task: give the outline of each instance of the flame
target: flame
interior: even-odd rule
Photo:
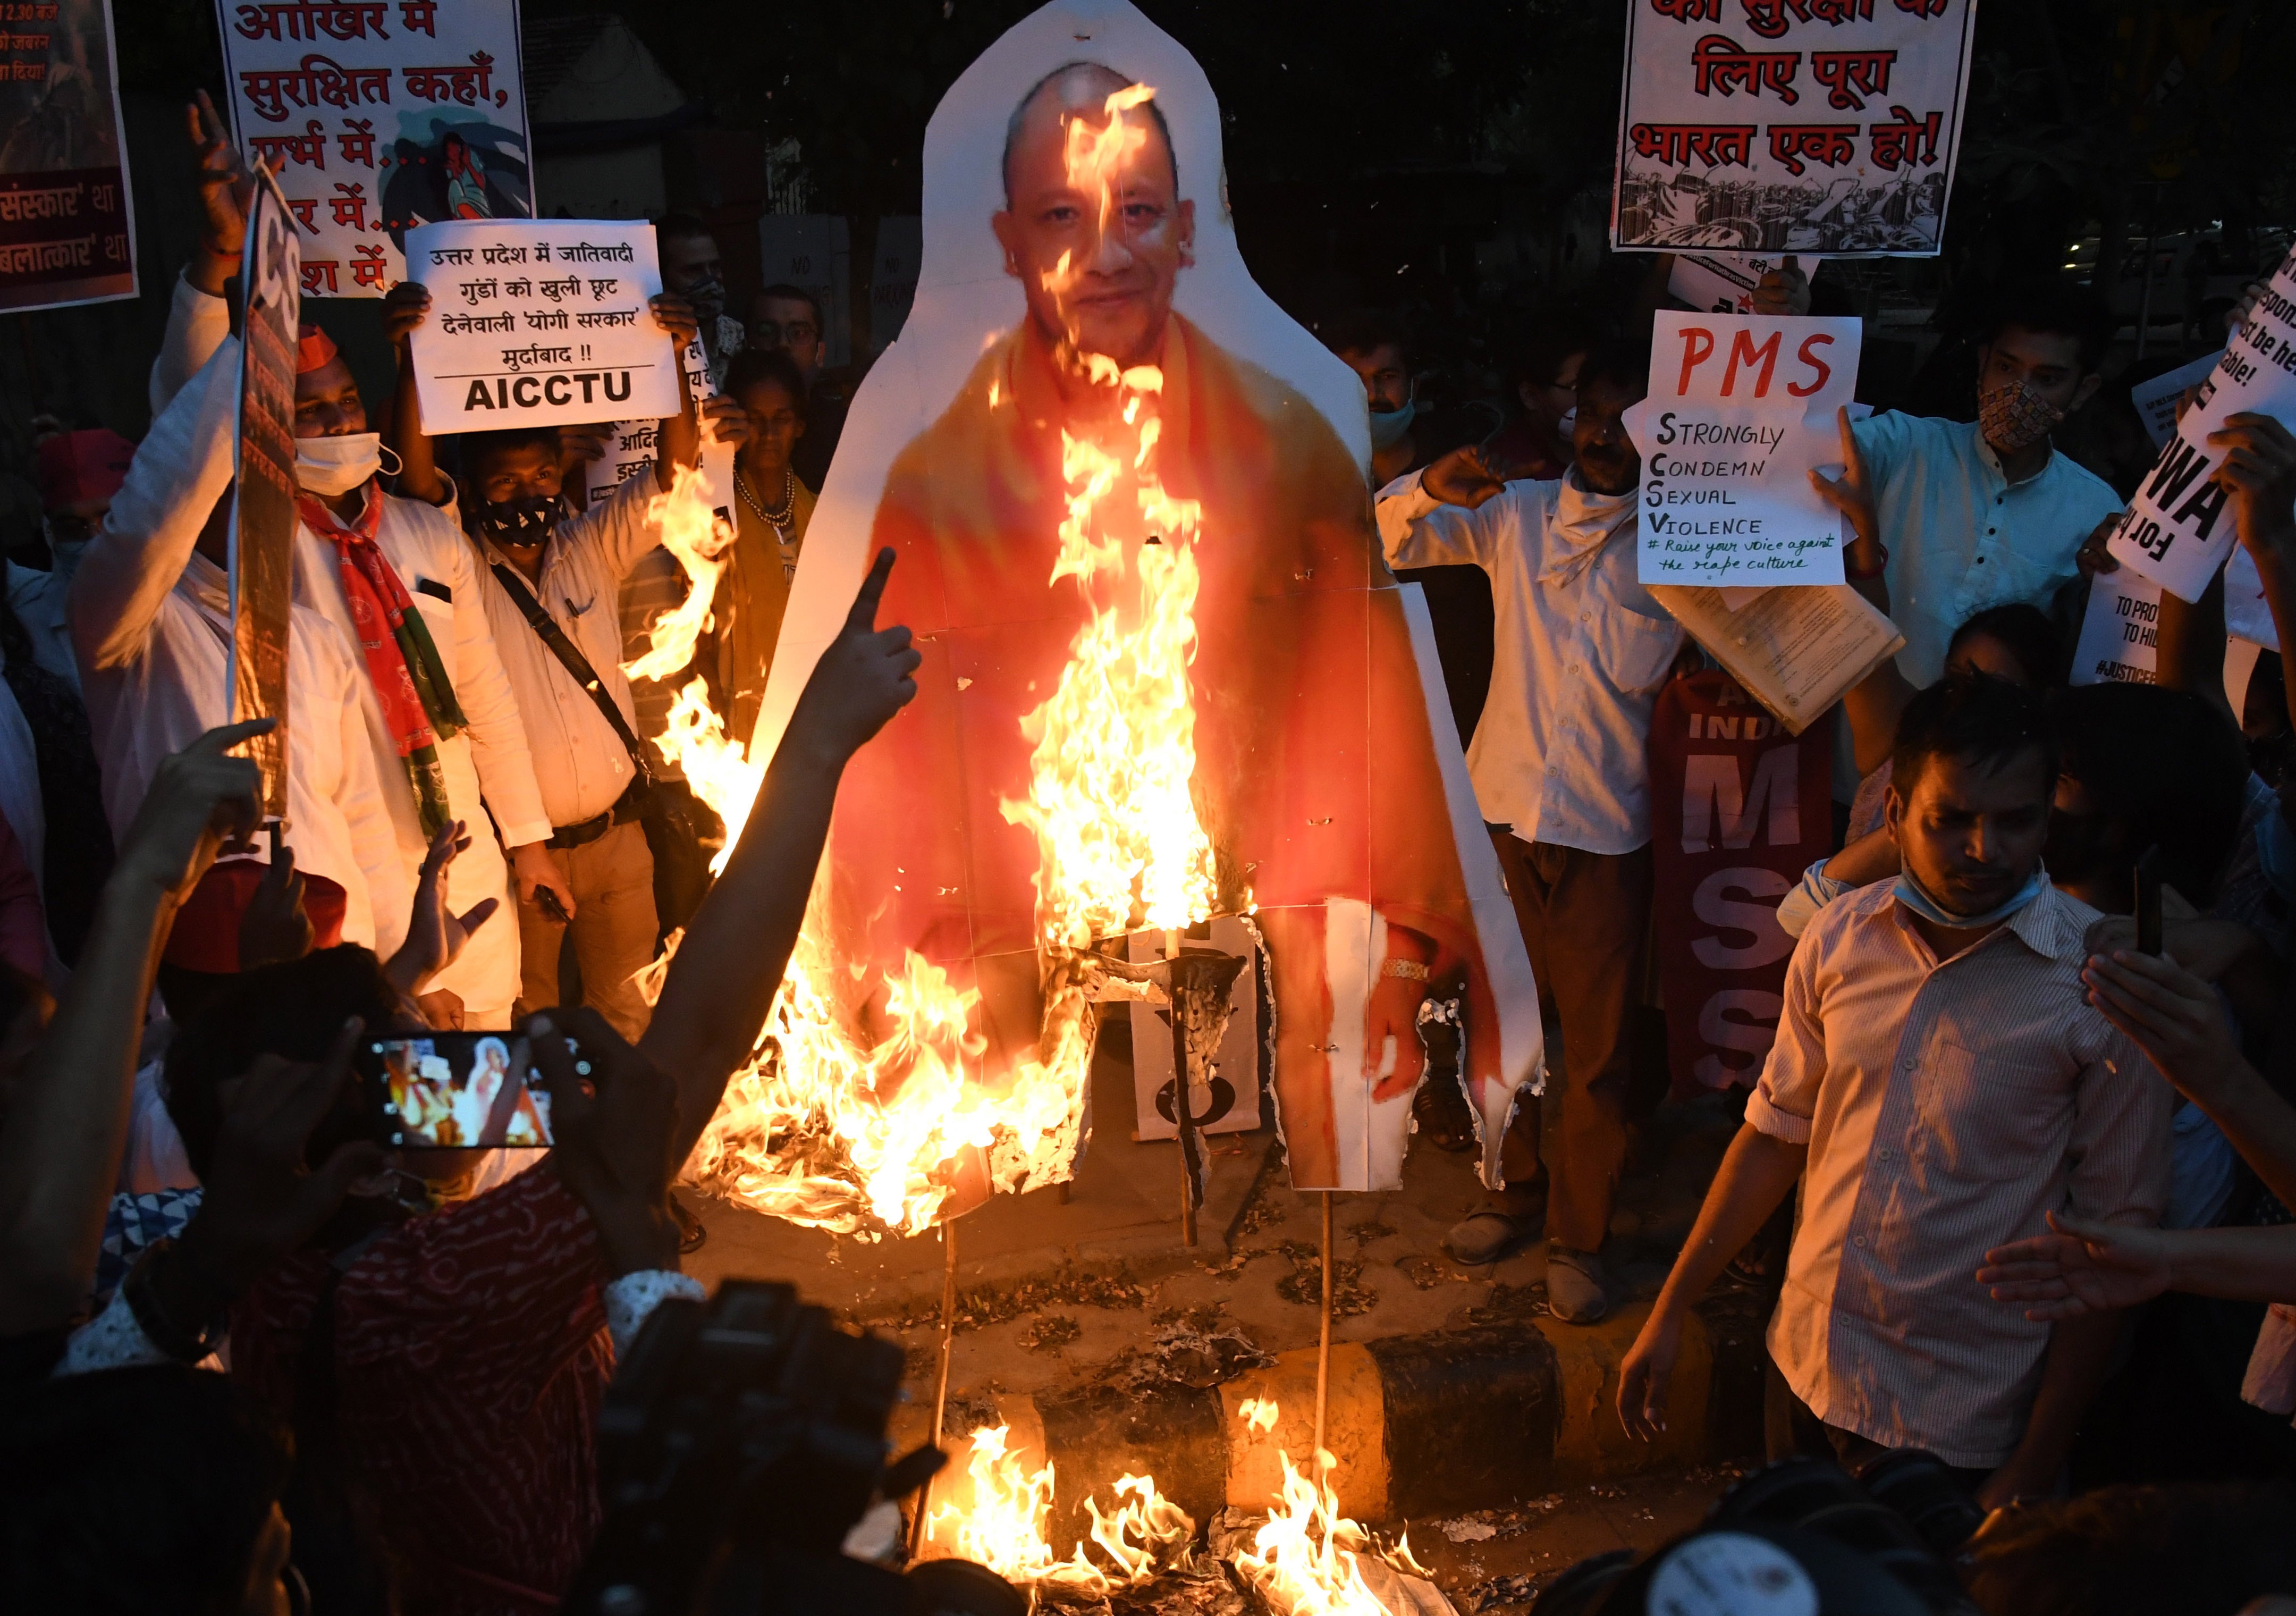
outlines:
[[[1337,1462],[1328,1449],[1316,1455],[1322,1482],[1312,1482],[1298,1472],[1287,1452],[1280,1455],[1284,1477],[1268,1520],[1254,1535],[1251,1546],[1231,1555],[1234,1565],[1280,1616],[1387,1616],[1387,1607],[1363,1580],[1361,1558],[1366,1553],[1398,1571],[1426,1580],[1431,1575],[1411,1556],[1406,1534],[1391,1547],[1381,1545],[1372,1533],[1342,1514],[1329,1477]],[[1238,1415],[1255,1430],[1273,1430],[1276,1404],[1255,1399],[1239,1405]]]
[[[1219,912],[1249,911],[1249,892],[1220,890],[1214,850],[1191,800],[1195,753],[1188,669],[1194,654],[1201,507],[1165,489],[1159,470],[1160,371],[1076,350],[1071,341],[1060,357],[1091,390],[1062,432],[1064,501],[1050,585],[1070,579],[1087,610],[1055,689],[1019,722],[1032,748],[1029,796],[999,803],[1007,822],[1028,828],[1037,841],[1037,925],[1045,1022],[1035,1054],[991,1085],[976,1031],[979,996],[914,953],[876,982],[866,966],[840,962],[829,945],[824,878],[817,874],[806,923],[751,1062],[736,1074],[684,1176],[767,1213],[865,1238],[924,1232],[947,1202],[954,1169],[977,1151],[996,1191],[1065,1177],[1081,1136],[1095,1025],[1086,961],[1096,940],[1156,927],[1173,932]],[[685,603],[654,625],[651,648],[625,669],[634,677],[668,677],[687,665],[723,570],[723,542],[689,476],[650,508],[692,586]],[[730,742],[698,678],[676,693],[660,745],[696,794],[725,819],[728,850],[738,840],[766,767]],[[1136,84],[1107,97],[1103,125],[1071,118],[1064,147],[1071,183],[1100,193],[1099,228],[1118,229],[1118,172],[1147,135],[1120,115],[1153,95]]]
[[[968,1468],[974,1496],[968,1509],[947,1504],[928,1515],[925,1541],[939,1553],[972,1560],[1036,1595],[1045,1588],[1102,1598],[1116,1589],[1141,1586],[1168,1567],[1187,1564],[1196,1525],[1185,1511],[1159,1494],[1152,1479],[1127,1474],[1116,1481],[1117,1507],[1103,1516],[1095,1498],[1086,1497],[1085,1507],[1092,1521],[1090,1541],[1108,1565],[1097,1564],[1080,1540],[1065,1561],[1053,1558],[1046,1530],[1054,1494],[1054,1471],[1050,1462],[1031,1473],[1008,1448],[1009,1426],[976,1428]]]
[[[1279,1416],[1279,1407],[1274,1399],[1246,1399],[1238,1407],[1238,1416],[1250,1429],[1263,1434],[1273,1432]]]

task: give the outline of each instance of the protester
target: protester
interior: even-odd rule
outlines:
[[[1564,1321],[1592,1323],[1608,1308],[1601,1256],[1626,1151],[1630,1011],[1640,990],[1652,892],[1647,734],[1656,696],[1684,643],[1682,630],[1636,579],[1635,502],[1641,463],[1620,416],[1646,392],[1648,349],[1615,342],[1592,351],[1579,372],[1572,471],[1558,482],[1501,482],[1472,446],[1382,490],[1377,520],[1391,564],[1472,563],[1488,572],[1500,605],[1493,698],[1469,751],[1469,767],[1516,910],[1549,1026],[1561,1040],[1562,1136],[1541,1153],[1538,1104],[1520,1106],[1502,1159],[1509,1187],[1448,1233],[1447,1245],[1462,1262],[1489,1263],[1538,1231],[1542,1205],[1548,1235],[1548,1305]]]
[[[627,1039],[644,1032],[648,1007],[634,978],[652,960],[659,937],[653,862],[643,820],[649,808],[650,769],[626,675],[619,618],[595,607],[618,597],[638,560],[660,546],[663,532],[651,507],[700,456],[698,414],[681,374],[682,413],[662,420],[652,476],[632,478],[576,517],[564,514],[560,435],[554,428],[514,429],[463,437],[459,494],[437,471],[431,441],[416,424],[401,431],[401,494],[434,504],[453,500],[489,572],[481,587],[492,639],[510,676],[552,832],[545,847],[570,898],[545,887],[519,899],[520,1018],[560,1002],[561,948],[570,940],[581,972],[582,1002],[596,1006]],[[693,340],[693,314],[682,299],[666,293],[653,300],[654,317],[676,351]],[[411,329],[428,316],[429,294],[409,282],[388,299]],[[711,400],[711,423],[720,438],[740,441],[747,422],[732,401]]]
[[[1967,1280],[1985,1251],[2041,1229],[2050,1211],[2119,1226],[2157,1222],[2169,1190],[2169,1098],[2128,1039],[2082,1002],[2083,935],[2096,912],[2051,888],[2040,861],[2054,775],[2054,738],[2037,698],[2004,682],[1978,678],[1925,689],[1902,714],[1888,806],[1903,873],[1827,906],[1806,932],[1789,966],[1776,1042],[1698,1219],[1622,1367],[1618,1407],[1629,1431],[1646,1437],[1661,1428],[1685,1313],[1786,1196],[1802,1185],[1784,1293],[1767,1333],[1772,1365],[1765,1425],[1772,1455],[1815,1449],[1851,1466],[1887,1448],[1923,1447],[1938,1454],[1988,1506],[2054,1490],[2082,1412],[2104,1377],[2120,1327],[2110,1315],[2042,1327],[1987,1306]]]
[[[1979,418],[1974,423],[1882,411],[1856,424],[1855,434],[1870,474],[1882,531],[1900,540],[1884,558],[1894,619],[1907,639],[1898,666],[1915,688],[1940,677],[1953,631],[1983,608],[2019,601],[2047,608],[2058,588],[2078,576],[2075,559],[2103,519],[2120,510],[2120,499],[2107,484],[2051,447],[2050,432],[2096,393],[2112,322],[2095,295],[2065,283],[2045,281],[2006,285],[1997,293],[1979,345]]]
[[[299,515],[294,570],[296,603],[316,610],[356,648],[365,677],[358,682],[380,799],[395,830],[406,881],[412,882],[435,833],[451,822],[496,826],[454,865],[451,900],[458,909],[504,893],[514,874],[518,898],[530,900],[537,887],[552,888],[563,906],[571,896],[544,844],[551,832],[512,692],[477,587],[474,554],[450,513],[382,489],[381,433],[370,431],[357,381],[325,332],[307,324],[298,337],[295,423]],[[436,1024],[507,1027],[518,988],[516,943],[509,928],[496,928],[432,987],[425,1009]],[[152,383],[160,403],[164,374],[193,374],[219,355],[236,355],[222,302],[186,279],[181,285]],[[211,247],[219,229],[216,216],[243,209],[247,185],[226,141],[210,130],[200,149]],[[220,488],[230,469],[231,433],[199,433],[199,457],[162,469],[178,483]],[[399,356],[399,409],[413,412],[412,360],[403,306],[386,310],[385,334]],[[411,436],[404,418],[392,422],[398,436]]]
[[[2296,1588],[2296,1542],[2284,1529],[2296,1507],[2296,1493],[2283,1484],[2110,1488],[2070,1500],[2038,1500],[1989,1522],[1964,1551],[1959,1568],[1968,1597],[1985,1616],[2151,1616],[2173,1610],[2182,1616],[2286,1616]]]
[[[291,1463],[288,1442],[280,1425],[223,1376],[173,1364],[120,1369],[12,1389],[0,1402],[0,1607],[20,1612],[72,1612],[78,1616],[144,1616],[161,1610],[193,1616],[275,1616],[306,1609],[290,1530],[278,1505]]]
[[[803,389],[799,406],[805,429],[791,452],[791,461],[799,477],[814,494],[821,492],[843,428],[850,400],[849,390],[840,378],[824,373],[828,350],[826,321],[817,298],[803,289],[785,283],[765,287],[752,302],[746,351],[776,349],[785,353],[798,368]]]
[[[791,455],[808,431],[802,380],[795,364],[778,349],[747,349],[728,370],[727,390],[747,414],[748,437],[735,459],[736,538],[714,603],[714,652],[708,666],[713,709],[725,718],[727,738],[745,745],[750,740],[805,537],[816,504],[814,493],[795,473]]]
[[[742,323],[726,312],[726,292],[719,249],[709,225],[693,213],[673,210],[655,220],[656,241],[664,291],[689,303],[697,324],[713,390],[724,391],[726,371],[734,356],[742,350],[746,338]]]
[[[845,759],[914,693],[907,631],[873,627],[891,553],[884,552],[800,700],[741,841],[668,972],[657,1016],[636,1050],[587,1009],[556,1012],[527,1026],[550,1087],[559,1142],[547,1164],[469,1200],[463,1153],[408,1153],[385,1164],[343,1079],[359,1030],[405,1029],[397,991],[365,950],[342,947],[243,977],[183,1035],[168,1056],[168,1103],[209,1191],[180,1242],[150,1251],[102,1316],[75,1335],[64,1360],[72,1370],[204,1354],[231,1312],[232,1372],[296,1428],[298,1464],[289,1514],[343,1579],[395,1570],[411,1608],[475,1612],[549,1603],[575,1571],[598,1517],[592,1428],[611,1358],[603,1328],[630,1325],[676,1263],[667,1186],[750,1050],[794,941]],[[598,1098],[587,1105],[560,1033],[572,1035]]]
[[[19,992],[0,1037],[0,1338],[60,1338],[85,1298],[126,1136],[143,1011],[173,917],[221,853],[258,824],[257,766],[226,749],[273,728],[274,720],[259,719],[211,731],[160,763],[121,841],[120,857],[103,891],[82,963],[48,1021],[35,982]],[[29,1016],[46,1021],[35,1048],[22,1048]]]
[[[233,613],[227,592],[230,492],[237,405],[237,341],[230,338],[155,418],[76,578],[70,608],[113,833],[127,836],[164,760],[227,719]],[[301,879],[301,906],[321,947],[346,939],[390,952],[399,945],[413,886],[377,773],[365,670],[340,629],[319,612],[299,603],[289,613],[286,799],[292,872]],[[260,841],[246,855],[215,865],[177,914],[161,972],[163,992],[178,1016],[188,1016],[220,979],[242,968],[241,934],[272,858]]]
[[[1412,431],[1419,408],[1407,333],[1398,321],[1379,311],[1364,309],[1341,318],[1326,335],[1327,343],[1357,374],[1363,383],[1370,414],[1372,442],[1371,478],[1374,488],[1382,488],[1424,462]]]
[[[1552,481],[1561,479],[1570,465],[1570,441],[1578,373],[1594,338],[1588,324],[1572,316],[1541,318],[1515,357],[1513,376],[1514,400],[1521,409],[1483,447],[1487,463],[1502,480]]]

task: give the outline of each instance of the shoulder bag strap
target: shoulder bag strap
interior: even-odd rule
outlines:
[[[538,636],[594,703],[627,750],[642,782],[651,785],[652,777],[644,746],[633,731],[592,665],[510,567],[499,562],[490,563],[492,574]]]

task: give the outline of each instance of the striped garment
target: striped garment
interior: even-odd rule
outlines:
[[[335,1290],[336,1397],[343,1449],[377,1508],[389,1546],[411,1562],[407,1608],[455,1616],[550,1610],[578,1569],[600,1520],[593,1431],[614,1359],[599,1291],[607,1276],[593,1224],[553,1169],[530,1169],[494,1191],[387,1230],[348,1262]],[[329,1266],[326,1254],[305,1250],[266,1275],[233,1313],[232,1371],[285,1418],[296,1405],[298,1353]]]
[[[2079,978],[2085,931],[2098,913],[2051,888],[1975,946],[1940,963],[1893,898],[1893,883],[1877,883],[1838,898],[1812,921],[1789,964],[1777,1038],[1746,1113],[1755,1128],[1810,1148],[1785,1285],[1767,1340],[1789,1386],[1826,1423],[1889,1445],[1925,1447],[1956,1467],[1996,1467],[2013,1451],[2040,1378],[2050,1328],[1992,1299],[1973,1277],[1989,1248],[2044,1231],[2046,1210],[2144,1226],[2159,1223],[2169,1186],[2171,1090],[2138,1050],[2086,1003]]]

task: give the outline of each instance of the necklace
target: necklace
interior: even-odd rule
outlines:
[[[780,495],[778,513],[767,509],[751,489],[747,474],[736,471],[736,487],[744,501],[758,516],[774,529],[780,543],[786,545],[789,538],[789,529],[793,514],[795,483],[793,470],[785,466],[783,488]]]

